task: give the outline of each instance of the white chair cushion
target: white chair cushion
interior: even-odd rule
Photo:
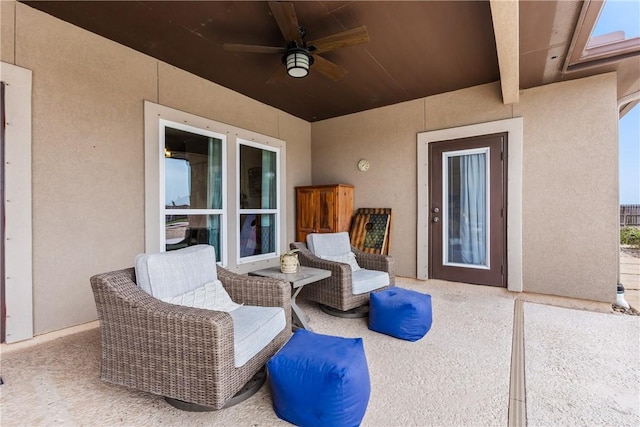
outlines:
[[[162,301],[183,306],[199,308],[218,311],[230,312],[242,306],[232,301],[230,297],[219,280],[215,280],[200,287],[177,296],[161,298]]]
[[[260,351],[276,337],[286,327],[285,310],[281,307],[242,306],[237,309],[230,312],[233,321],[234,335],[234,362],[236,368],[242,366]]]
[[[340,232],[338,233],[324,233],[326,234],[312,233],[307,236],[307,246],[312,253],[322,259],[349,264],[353,272],[361,269],[357,262],[355,255],[351,249],[349,236],[347,232]]]
[[[217,276],[215,249],[209,245],[196,245],[177,250],[162,253],[144,254],[136,255],[135,262],[136,281],[139,287],[149,294],[159,299],[181,295],[216,280]]]
[[[380,288],[389,285],[389,276],[387,272],[375,270],[361,269],[358,271],[352,272],[352,293],[355,295],[366,293]]]
[[[348,232],[340,232],[338,233],[312,233],[307,235],[307,245],[310,251],[317,256],[336,256],[345,254],[351,251],[351,247]]]
[[[325,255],[318,256],[323,259],[336,262],[349,264],[353,273],[354,272],[360,270],[362,269],[357,262],[356,257],[354,253],[350,251],[349,253],[340,255],[333,256]]]

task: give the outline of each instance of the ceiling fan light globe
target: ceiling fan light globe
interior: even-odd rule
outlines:
[[[309,72],[310,62],[311,64],[310,57],[306,52],[301,50],[297,51],[293,51],[289,52],[286,56],[286,66],[288,75],[295,78],[302,78],[307,76]]]

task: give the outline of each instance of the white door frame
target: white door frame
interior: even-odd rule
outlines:
[[[507,189],[507,289],[511,291],[522,292],[523,288],[522,253],[522,185],[523,151],[523,117],[515,118],[465,126],[419,133],[417,137],[417,193],[418,210],[417,233],[417,278],[424,280],[428,279],[429,263],[429,214],[430,210],[429,201],[429,167],[428,144],[434,142],[452,140],[498,133],[507,132],[508,136],[507,165],[508,174]]]

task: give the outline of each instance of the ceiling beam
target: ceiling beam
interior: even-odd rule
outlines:
[[[519,13],[518,0],[490,0],[490,4],[500,73],[503,102],[505,104],[511,104],[519,102]]]

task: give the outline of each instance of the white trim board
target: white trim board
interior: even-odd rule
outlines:
[[[32,71],[27,69],[0,62],[0,79],[6,83],[5,92],[6,121],[5,134],[5,197],[3,201],[5,209],[5,229],[6,233],[5,250],[5,280],[6,326],[6,342],[11,343],[33,338],[33,287],[32,264],[32,182],[31,149],[32,142],[31,125]]]

